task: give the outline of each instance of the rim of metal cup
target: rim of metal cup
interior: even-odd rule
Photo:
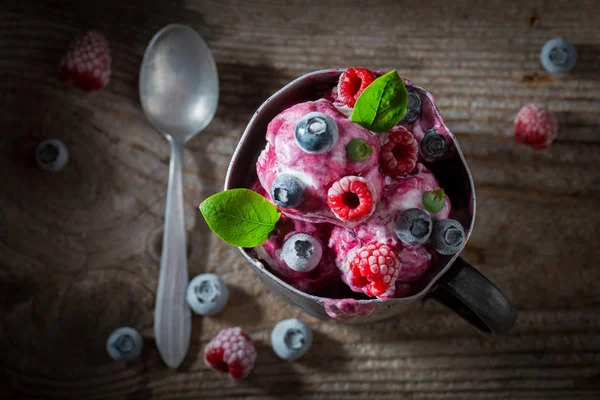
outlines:
[[[310,72],[295,79],[277,91],[261,104],[250,120],[232,156],[227,172],[224,187],[224,191],[242,186],[234,184],[234,172],[237,168],[237,162],[246,147],[246,143],[251,136],[255,123],[267,105],[278,100],[283,94],[293,89],[318,82],[323,78],[337,79],[347,68],[336,68]],[[355,299],[358,304],[367,304],[386,303],[390,304],[410,302],[426,296],[437,282],[450,268],[462,251],[453,255],[446,260],[446,264],[434,275],[428,278],[428,282],[415,294],[405,297],[385,299]],[[290,285],[269,271],[261,261],[251,256],[246,249],[238,247],[244,258],[269,278],[281,286],[305,298],[322,304],[330,298],[308,294]],[[455,135],[448,129],[456,150],[456,153],[465,169],[471,193],[470,220],[469,228],[465,230],[466,237],[465,244],[469,239],[474,227],[476,212],[476,200],[475,189],[472,175]],[[443,122],[437,106],[433,103],[436,111]],[[413,85],[428,94],[428,91],[418,86]],[[241,165],[248,173],[248,165]],[[251,170],[255,173],[255,170],[251,166]]]

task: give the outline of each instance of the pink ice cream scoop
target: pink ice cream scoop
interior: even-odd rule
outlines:
[[[379,139],[368,130],[357,124],[352,122],[329,101],[321,99],[297,104],[284,111],[271,121],[266,132],[267,145],[260,155],[256,164],[257,173],[260,183],[284,214],[291,218],[314,223],[327,223],[349,227],[369,217],[382,195],[384,185],[383,176],[378,166],[380,144]],[[332,187],[337,188],[346,184],[357,186],[371,201],[368,206],[372,208],[370,212],[357,218],[350,218],[336,214],[328,202],[328,192]],[[368,146],[371,152],[364,160],[357,162],[350,159],[347,154],[349,144],[358,142]]]

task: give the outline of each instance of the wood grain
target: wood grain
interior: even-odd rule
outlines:
[[[600,28],[595,1],[550,2],[546,1],[291,1],[277,7],[267,0],[46,2],[8,0],[0,5],[0,256],[0,399],[163,399],[282,398],[361,399],[600,399],[600,191]],[[482,337],[449,311],[433,302],[421,303],[400,318],[367,326],[345,326],[308,318],[265,291],[236,250],[211,235],[195,207],[203,198],[221,189],[229,159],[250,116],[269,95],[298,75],[317,69],[357,65],[385,70],[394,68],[434,94],[446,122],[459,139],[475,178],[479,199],[477,226],[464,255],[503,290],[520,312],[516,326],[508,337]],[[215,55],[220,76],[221,99],[217,115],[206,131],[186,146],[184,179],[191,276],[203,272],[218,272],[233,289],[229,306],[218,317],[194,318],[192,348],[183,366],[174,372],[162,364],[151,336],[167,177],[168,145],[145,121],[137,97],[137,76],[144,48],[154,33],[169,22],[189,23],[204,36]],[[110,42],[114,62],[111,83],[101,94],[89,95],[63,86],[56,78],[57,64],[72,36],[92,26],[105,31]],[[256,368],[248,380],[237,385],[203,367],[201,348],[220,328],[240,324],[256,340],[259,356]],[[519,107],[534,100],[557,112],[560,136],[549,150],[538,153],[512,142],[511,122]],[[295,363],[281,362],[269,348],[269,332],[278,320],[294,316],[302,317],[315,330],[315,343],[307,356]],[[568,77],[550,77],[540,68],[538,52],[545,41],[562,34],[578,46],[578,67]],[[103,345],[112,330],[125,324],[141,331],[146,339],[142,358],[129,364],[110,361]],[[31,153],[37,142],[49,136],[65,141],[72,159],[62,172],[48,175],[35,167]]]

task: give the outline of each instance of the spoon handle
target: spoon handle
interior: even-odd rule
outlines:
[[[184,220],[182,177],[182,144],[171,139],[171,156],[168,188],[165,213],[165,222],[159,280],[155,308],[154,328],[156,344],[163,360],[171,368],[176,368],[181,364],[187,352],[190,340],[191,322],[191,313],[185,298],[185,293],[188,280],[185,227]]]

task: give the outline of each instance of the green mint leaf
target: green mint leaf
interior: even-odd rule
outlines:
[[[408,100],[408,93],[403,81],[395,70],[381,76],[374,81],[361,93],[356,102],[351,116],[351,120],[374,132],[385,132],[389,130],[400,121],[406,112]]]
[[[211,196],[202,202],[199,207],[202,214],[211,230],[220,238],[227,243],[239,247],[255,247],[266,241],[270,233],[281,216],[273,204],[257,193],[248,189],[233,189],[221,192]]]
[[[346,152],[348,157],[353,161],[357,162],[361,162],[367,159],[369,155],[373,152],[371,147],[367,143],[360,139],[353,139],[346,145]]]
[[[423,202],[424,208],[428,211],[433,213],[437,213],[441,211],[444,207],[445,203],[445,194],[444,189],[438,189],[430,191],[424,193],[423,198]]]

